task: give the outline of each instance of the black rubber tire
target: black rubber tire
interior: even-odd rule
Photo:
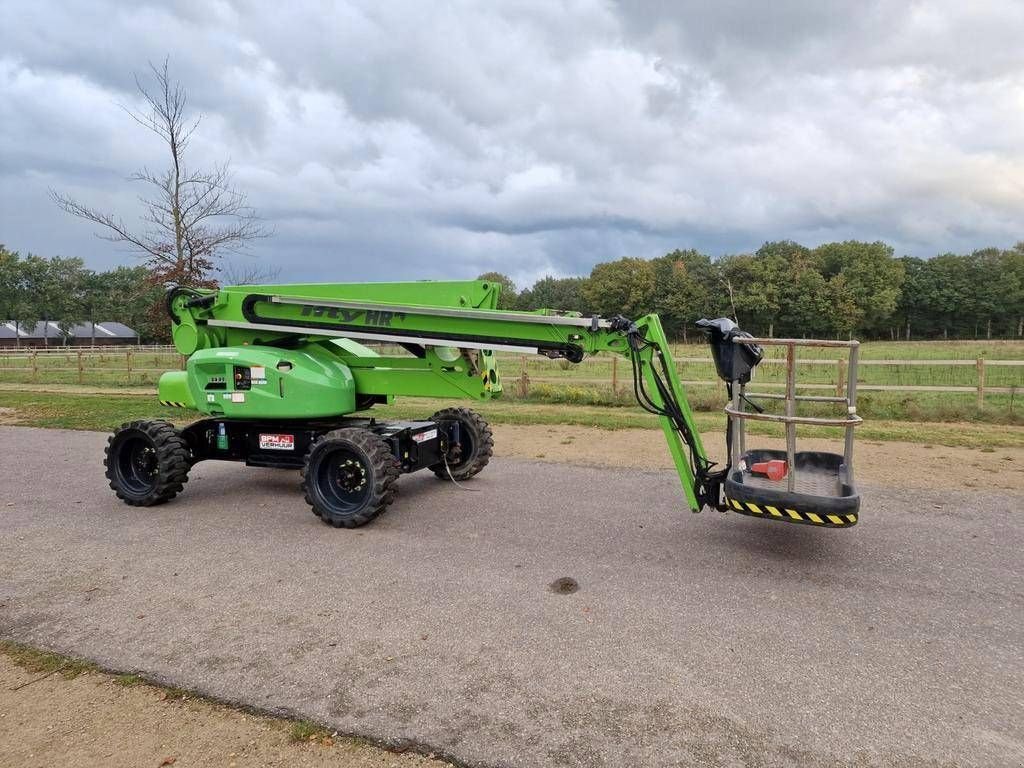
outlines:
[[[129,505],[145,507],[157,505],[169,501],[182,491],[192,462],[187,442],[178,430],[166,420],[136,421],[124,424],[108,438],[104,459],[105,473],[111,488],[119,498]]]
[[[400,474],[400,467],[385,440],[369,430],[357,428],[344,428],[325,433],[311,445],[301,471],[303,492],[314,513],[325,523],[336,527],[353,528],[365,525],[383,513],[394,500],[397,491],[396,482]]]
[[[439,479],[461,481],[470,479],[485,468],[493,455],[493,434],[488,424],[481,415],[470,409],[462,407],[454,407],[440,410],[431,417],[431,421],[455,421],[459,423],[460,441],[460,453],[456,464],[449,461],[447,468],[444,462],[429,467]]]

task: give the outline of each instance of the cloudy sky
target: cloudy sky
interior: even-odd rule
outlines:
[[[137,103],[132,74],[167,56],[203,120],[190,154],[195,167],[230,157],[238,183],[277,233],[252,251],[261,263],[283,264],[286,279],[338,280],[468,277],[497,268],[523,283],[542,275],[587,273],[593,262],[626,255],[651,257],[676,247],[697,247],[715,255],[753,249],[765,240],[791,238],[809,244],[842,238],[885,239],[900,252],[923,256],[1024,240],[1024,4],[1018,0],[831,0],[607,2],[596,0],[481,2],[236,2],[209,0],[161,4],[91,0],[2,0],[0,18],[0,242],[23,252],[83,257],[95,269],[133,261],[130,254],[92,236],[94,228],[57,211],[46,195],[50,187],[133,218],[139,211],[129,171],[165,162],[159,141],[128,120],[119,105]]]

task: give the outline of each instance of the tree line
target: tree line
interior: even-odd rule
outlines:
[[[755,335],[876,339],[984,338],[1019,338],[1024,336],[1024,241],[1009,249],[986,248],[966,255],[945,254],[929,259],[895,256],[887,244],[850,241],[825,244],[813,249],[788,241],[767,243],[752,254],[729,255],[716,259],[695,250],[676,250],[654,259],[628,258],[596,264],[588,277],[542,278],[520,291],[507,276],[492,272],[479,277],[502,283],[501,309],[567,309],[608,316],[623,314],[632,318],[657,311],[670,337],[686,341],[699,317],[730,316]],[[76,324],[116,320],[136,330],[144,341],[167,341],[169,328],[163,308],[164,284],[144,265],[97,272],[86,268],[81,259],[18,254],[0,245],[0,320],[31,329],[39,321],[55,322],[64,330]],[[219,276],[225,284],[253,283],[277,274],[256,265],[251,272],[230,267]]]
[[[531,310],[543,308],[572,309],[588,314],[638,316],[657,311],[670,337],[686,340],[700,317],[733,316],[745,330],[764,336],[881,339],[986,338],[1019,338],[1024,336],[1024,241],[1009,249],[987,248],[962,255],[947,253],[928,259],[907,256],[895,258],[893,248],[882,242],[843,241],[809,248],[792,241],[767,242],[754,253],[729,255],[715,259],[696,250],[676,250],[654,259],[628,258],[596,264],[588,277],[543,278],[521,292],[505,274],[491,272],[480,276],[503,284],[501,308]]]
[[[0,319],[14,324],[17,329],[33,330],[39,321],[54,322],[63,332],[78,323],[93,324],[108,321],[118,321],[134,329],[145,340],[162,340],[168,336],[166,316],[158,311],[164,293],[163,286],[154,283],[149,270],[145,266],[121,267],[102,273],[87,269],[80,258],[46,257],[31,254],[23,256],[0,245]]]

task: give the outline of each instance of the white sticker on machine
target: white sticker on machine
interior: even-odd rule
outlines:
[[[424,432],[413,434],[412,437],[413,441],[420,443],[431,440],[436,439],[438,435],[437,429],[432,429]]]
[[[294,435],[290,434],[259,434],[259,446],[261,450],[294,450],[295,445],[294,440]]]
[[[261,366],[254,366],[250,368],[251,372],[251,379],[266,379],[266,374],[265,367]]]
[[[245,403],[245,392],[233,392],[230,397],[231,403]]]

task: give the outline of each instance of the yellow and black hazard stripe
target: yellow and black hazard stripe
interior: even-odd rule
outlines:
[[[160,404],[164,406],[170,407],[187,408],[189,407],[186,403],[182,402],[163,400],[159,400]]]
[[[749,516],[781,521],[837,528],[854,526],[858,521],[858,515],[854,513],[830,513],[799,510],[788,507],[779,507],[763,503],[743,502],[736,499],[726,498],[726,502],[731,510]]]

